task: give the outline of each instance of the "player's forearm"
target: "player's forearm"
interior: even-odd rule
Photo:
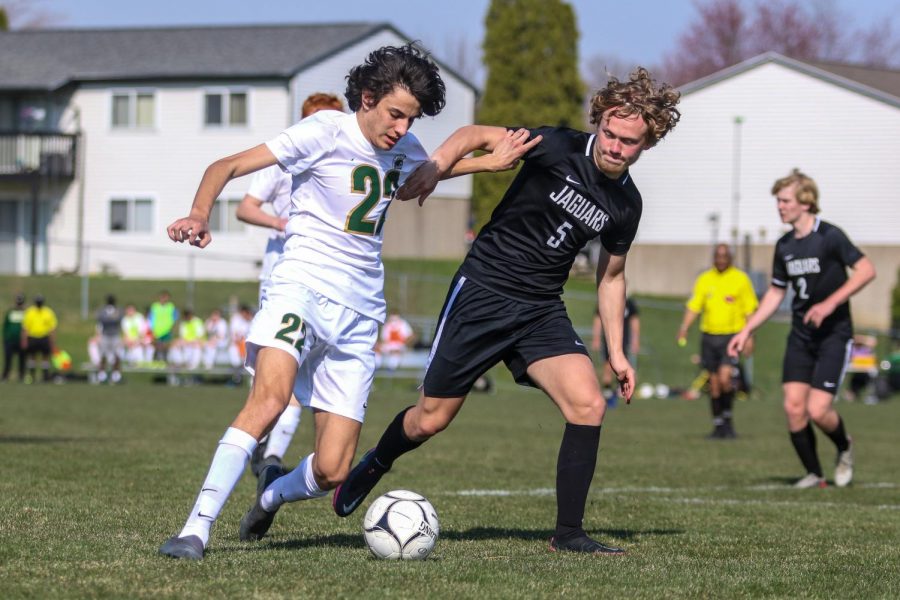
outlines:
[[[496,127],[470,125],[458,129],[434,151],[431,157],[442,174],[452,176],[463,174],[462,172],[451,175],[453,166],[465,156],[476,150],[492,150],[499,130],[501,136],[505,133],[505,129]],[[468,173],[475,172],[469,169]],[[471,165],[467,168],[471,169]]]
[[[689,309],[686,309],[683,318],[679,331],[681,333],[686,333],[695,320],[698,315],[699,314],[694,312]]]
[[[280,224],[279,218],[262,210],[260,201],[252,196],[246,195],[236,210],[236,216],[238,220],[253,225],[276,229],[278,229]]]
[[[876,272],[873,263],[866,257],[862,257],[853,267],[853,271],[851,275],[845,283],[827,298],[827,301],[835,306],[839,306],[848,300],[875,278]]]
[[[225,158],[211,164],[204,173],[194,198],[190,212],[190,216],[204,221],[208,221],[213,205],[228,182],[235,177],[234,168]]]
[[[782,301],[786,292],[783,288],[779,288],[772,286],[767,290],[760,303],[758,308],[748,320],[744,328],[749,333],[753,332],[776,312]]]
[[[442,180],[464,175],[482,172],[496,172],[507,169],[501,164],[493,154],[485,154],[481,156],[468,158],[463,158],[454,163],[448,172],[443,175]]]
[[[602,278],[598,287],[598,304],[601,322],[606,324],[603,329],[610,354],[610,357],[624,353],[623,352],[625,294],[625,281],[623,276],[614,276]]]

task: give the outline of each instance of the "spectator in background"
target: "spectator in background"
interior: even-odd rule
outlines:
[[[735,391],[732,382],[732,372],[738,358],[729,356],[727,349],[731,337],[743,329],[749,316],[757,309],[758,301],[748,274],[732,266],[732,255],[728,244],[718,244],[714,251],[714,266],[700,275],[695,282],[692,296],[687,303],[682,322],[677,335],[677,344],[685,346],[687,331],[698,315],[702,314],[700,329],[702,333],[701,350],[701,364],[709,372],[710,396],[714,428],[708,439],[730,439],[736,437],[733,425],[733,403]]]
[[[117,384],[121,379],[120,365],[122,350],[122,337],[121,339],[123,314],[120,308],[116,304],[116,299],[112,294],[106,297],[106,303],[96,314],[97,325],[99,357],[99,366],[97,374],[97,381],[102,384],[108,380]],[[111,372],[107,372],[111,368]]]
[[[12,365],[13,359],[17,357],[18,361],[18,381],[23,381],[25,377],[25,371],[26,353],[21,343],[22,331],[22,324],[25,312],[25,296],[19,292],[14,299],[14,306],[7,311],[4,317],[2,329],[4,352],[4,365],[2,375],[2,381],[7,381]]]
[[[173,342],[175,325],[179,317],[177,309],[171,299],[168,291],[164,290],[160,292],[158,300],[151,305],[147,315],[155,349],[155,359],[166,361],[169,348]]]
[[[246,340],[249,333],[251,323],[253,316],[251,309],[248,305],[242,303],[236,313],[232,315],[229,324],[229,329],[231,340],[231,344],[229,350],[229,361],[232,367],[239,367],[244,364],[244,360],[246,356]]]
[[[195,315],[191,308],[185,308],[179,323],[179,335],[172,347],[171,363],[191,369],[195,369],[200,365],[205,337],[205,325],[202,319]]]
[[[127,304],[121,323],[122,336],[126,361],[132,364],[152,360],[153,352],[152,335],[149,330],[149,325],[144,315],[139,312],[133,304]]]
[[[388,316],[381,330],[380,338],[381,342],[380,349],[384,366],[391,371],[397,369],[404,355],[414,340],[414,333],[410,324],[397,313],[392,311]]]
[[[607,400],[607,405],[611,408],[617,404],[617,380],[614,384],[614,374],[609,362],[610,353],[603,332],[603,328],[598,305],[595,309],[592,327],[592,340],[591,345],[593,351],[599,353],[602,345],[603,372],[602,377],[603,392]],[[640,345],[640,321],[638,307],[630,296],[625,302],[623,335],[622,342],[623,350],[631,364],[636,366]]]
[[[209,369],[213,367],[216,361],[216,357],[220,351],[227,352],[229,344],[228,329],[227,323],[222,316],[221,310],[214,308],[209,317],[204,324],[206,339],[204,346],[203,361],[204,368]]]
[[[21,346],[25,351],[27,359],[31,362],[31,381],[36,380],[37,356],[41,356],[41,366],[44,382],[50,381],[50,358],[55,348],[55,334],[58,324],[57,316],[53,310],[45,305],[45,298],[41,295],[35,295],[34,304],[26,309],[23,316],[22,328],[20,340]]]

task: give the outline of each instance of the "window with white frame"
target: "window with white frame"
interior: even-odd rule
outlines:
[[[245,231],[245,224],[237,219],[236,212],[241,199],[232,199],[220,198],[214,203],[209,220],[210,232],[218,232],[237,233]]]
[[[248,95],[246,90],[232,90],[223,89],[206,91],[204,99],[204,123],[208,126],[243,126],[248,124]]]
[[[118,197],[110,200],[109,223],[109,232],[153,232],[153,200],[148,198],[128,198]]]
[[[151,90],[115,90],[112,95],[112,106],[111,123],[113,128],[150,128],[154,126],[155,116],[155,92]]]

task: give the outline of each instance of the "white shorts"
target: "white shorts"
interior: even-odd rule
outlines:
[[[247,340],[247,355],[244,367],[252,374],[255,370],[256,357],[261,347],[278,348],[291,354],[299,364],[294,387],[294,394],[303,406],[336,414],[363,422],[375,366],[374,347],[378,332],[379,322],[335,302],[300,284],[277,279],[263,283],[261,308],[254,317]]]

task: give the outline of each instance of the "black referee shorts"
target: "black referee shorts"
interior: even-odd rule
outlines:
[[[849,359],[853,339],[843,332],[836,332],[818,339],[799,336],[792,330],[788,338],[783,363],[782,383],[797,382],[809,384],[811,387],[835,394],[839,388]]]
[[[727,352],[727,346],[734,334],[730,334],[720,335],[703,333],[701,340],[701,363],[704,369],[712,373],[718,371],[719,367],[723,365],[735,365],[738,363],[737,359],[729,356]]]
[[[567,354],[580,354],[589,355],[584,343],[576,333],[568,317],[562,300],[558,298],[537,304],[521,302],[497,294],[458,274],[454,278],[442,309],[426,371],[423,386],[425,395],[431,397],[458,397],[467,395],[476,380],[489,369],[502,360],[512,373],[518,384],[535,386],[526,371],[530,364],[540,359]]]

